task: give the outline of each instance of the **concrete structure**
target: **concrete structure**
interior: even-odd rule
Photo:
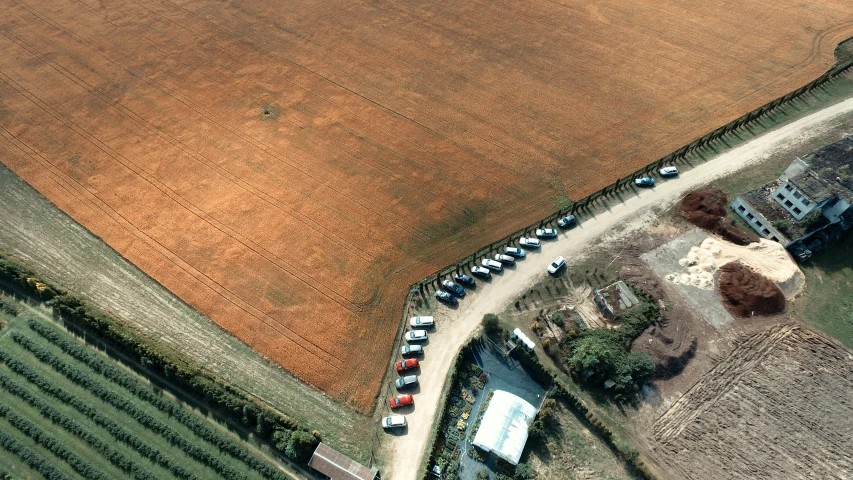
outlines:
[[[308,463],[312,468],[329,478],[333,480],[375,480],[380,477],[378,470],[374,468],[369,468],[353,460],[347,456],[333,449],[324,443],[320,443]]]
[[[596,304],[607,319],[612,321],[619,315],[636,305],[639,304],[639,300],[625,283],[621,281],[619,281],[602,289],[597,289],[593,291],[593,297]]]
[[[474,445],[503,459],[514,465],[518,464],[528,437],[528,428],[532,424],[538,409],[520,397],[498,389],[493,395],[473,442]]]
[[[737,197],[731,205],[734,211],[750,225],[760,236],[782,243],[798,259],[807,259],[814,250],[821,248],[839,237],[841,232],[853,226],[853,141],[852,136],[795,160],[777,180]]]

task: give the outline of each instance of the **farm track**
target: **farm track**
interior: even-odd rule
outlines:
[[[0,159],[50,200],[172,292],[265,357],[347,405],[366,413],[376,398],[408,285],[491,241],[550,214],[562,194],[580,198],[739,115],[818,76],[832,63],[833,44],[853,34],[846,1],[826,0],[805,7],[791,0],[722,9],[707,5],[608,1],[591,6],[582,2],[399,4],[246,1],[235,3],[135,0],[86,1],[3,0],[4,18],[0,24]],[[791,35],[792,24],[809,35]]]
[[[674,469],[672,478],[747,479],[804,476],[841,479],[853,476],[853,461],[848,454],[853,441],[853,405],[848,392],[853,391],[853,363],[850,352],[800,326],[782,325],[752,336],[744,341],[664,413],[654,425],[653,436],[660,460]]]

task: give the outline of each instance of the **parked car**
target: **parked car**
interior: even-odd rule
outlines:
[[[476,284],[475,279],[467,275],[459,273],[455,273],[453,277],[455,281],[473,288]]]
[[[403,428],[407,426],[407,422],[405,416],[401,415],[394,415],[392,416],[384,417],[381,422],[384,429],[388,429]]]
[[[490,259],[483,259],[481,263],[485,267],[491,270],[497,271],[501,271],[503,267],[501,263],[497,261]]]
[[[408,359],[400,361],[396,363],[395,367],[398,372],[402,372],[410,369],[419,368],[419,361],[413,358],[412,359]]]
[[[519,240],[519,244],[523,247],[533,249],[541,247],[541,242],[538,238],[528,237],[521,237]]]
[[[546,228],[542,229],[537,229],[535,232],[536,236],[540,238],[550,238],[557,237],[558,234],[556,229],[550,228]]]
[[[420,356],[423,352],[423,346],[419,345],[405,345],[401,347],[401,355],[405,357],[406,356]]]
[[[402,377],[398,378],[395,382],[395,386],[397,389],[401,389],[405,388],[410,387],[418,383],[418,379],[417,375],[409,375]]]
[[[659,170],[659,174],[662,176],[675,176],[679,174],[677,167],[673,166],[669,166],[663,168]]]
[[[450,305],[456,305],[457,301],[456,297],[447,292],[443,291],[436,291],[435,296],[438,300],[446,303]]]
[[[405,394],[403,395],[399,395],[391,399],[390,399],[389,403],[391,408],[397,408],[414,404],[413,395],[409,394]]]
[[[568,228],[568,227],[576,225],[577,221],[575,215],[569,215],[560,219],[557,223],[559,227],[564,228]]]
[[[429,338],[426,330],[422,330],[414,330],[410,331],[405,334],[405,338],[407,342],[414,342],[425,341]]]
[[[654,179],[650,177],[641,177],[643,178],[638,178],[634,180],[635,185],[643,187],[653,187],[655,183]]]
[[[464,297],[466,293],[464,288],[450,280],[444,280],[442,283],[443,288],[448,292],[453,294],[461,298]]]
[[[506,247],[504,250],[504,254],[508,255],[513,257],[522,258],[526,257],[526,252],[520,248],[516,247]]]
[[[515,258],[509,255],[499,254],[494,255],[494,260],[504,264],[514,264],[515,262]]]
[[[471,268],[472,274],[477,275],[484,278],[490,278],[491,274],[490,270],[484,267],[480,266],[474,266]]]
[[[565,266],[566,262],[565,258],[559,255],[547,268],[548,273],[554,274]]]
[[[413,328],[420,327],[429,327],[434,325],[434,317],[430,316],[415,316],[410,318],[410,324]]]

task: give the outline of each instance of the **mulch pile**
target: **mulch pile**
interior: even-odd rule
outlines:
[[[720,268],[721,272],[719,283],[720,289],[725,305],[732,314],[743,317],[755,315],[770,315],[783,312],[785,307],[785,297],[777,285],[772,281],[737,262],[732,262],[724,265]]]
[[[758,237],[752,232],[746,231],[731,224],[727,216],[728,199],[724,192],[716,187],[706,187],[687,194],[682,201],[680,207],[680,214],[694,225],[719,235],[731,242],[740,245],[744,245],[758,241]]]

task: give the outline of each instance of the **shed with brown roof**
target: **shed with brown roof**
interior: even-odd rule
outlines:
[[[374,480],[379,477],[379,473],[377,469],[373,468],[369,468],[361,464],[321,442],[316,449],[308,463],[312,468],[333,480]]]

